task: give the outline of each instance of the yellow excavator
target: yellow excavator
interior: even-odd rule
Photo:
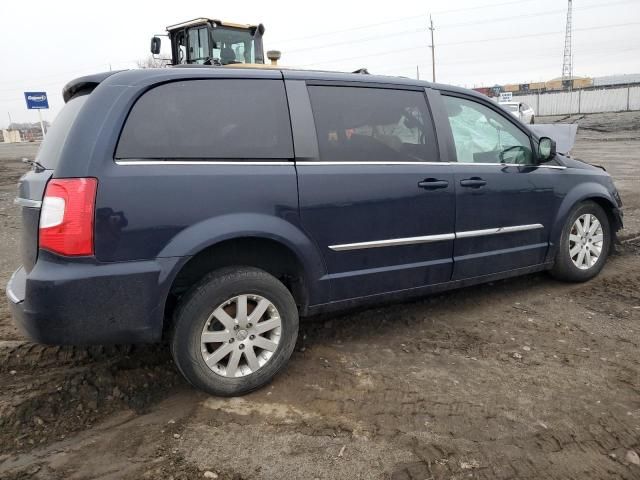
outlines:
[[[264,56],[262,39],[265,29],[262,24],[254,25],[238,24],[207,18],[199,18],[166,27],[167,35],[154,35],[151,40],[151,53],[155,56],[160,54],[161,41],[160,36],[167,36],[171,46],[171,65],[192,64],[196,65],[243,66],[266,66]],[[276,65],[281,53],[274,50],[266,53],[272,65]]]

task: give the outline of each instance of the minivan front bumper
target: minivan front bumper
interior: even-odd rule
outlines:
[[[93,260],[70,261],[45,252],[40,252],[37,263],[28,274],[22,266],[12,276],[6,288],[8,301],[14,321],[22,332],[32,340],[39,343],[60,345],[75,344],[141,343],[157,341],[161,339],[168,278],[167,273],[173,270],[180,258],[167,258],[150,261],[140,261],[102,264]]]

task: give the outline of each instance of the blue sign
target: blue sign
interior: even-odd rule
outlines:
[[[47,109],[49,108],[47,95],[46,92],[24,92],[25,97],[28,109]]]

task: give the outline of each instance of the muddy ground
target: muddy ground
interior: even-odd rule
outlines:
[[[605,166],[615,179],[625,203],[626,225],[618,251],[598,278],[581,285],[562,284],[543,273],[448,293],[421,300],[303,323],[300,342],[287,370],[266,388],[242,398],[220,399],[195,392],[179,377],[164,346],[127,346],[80,348],[44,347],[26,342],[11,324],[5,300],[0,301],[0,473],[2,479],[174,478],[269,479],[446,479],[463,478],[508,479],[574,478],[579,479],[640,479],[636,453],[640,451],[640,113],[552,119],[578,122],[581,126],[575,156]],[[27,167],[15,159],[34,156],[34,145],[0,146],[0,281],[4,285],[18,264],[19,216],[13,200],[16,180]]]

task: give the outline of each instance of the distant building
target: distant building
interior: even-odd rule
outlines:
[[[2,130],[2,142],[7,143],[18,143],[22,141],[20,130],[7,129],[3,129],[5,130]]]
[[[496,88],[497,87],[504,92],[511,92],[515,95],[537,94],[538,93],[595,88],[603,88],[611,86],[640,84],[640,74],[623,74],[598,77],[582,77],[574,76],[568,80],[564,80],[560,77],[544,82],[538,82],[518,84],[507,84],[500,86],[490,87],[479,87],[473,89],[492,97],[498,95]]]
[[[42,140],[42,131],[39,123],[18,123],[14,122],[9,125],[8,129],[3,130],[3,141],[6,143],[14,143],[23,141],[32,142]],[[45,121],[43,123],[45,130],[45,134],[48,131],[49,123]]]
[[[629,84],[640,83],[640,74],[621,74],[617,75],[613,75],[597,77],[593,77],[593,85],[596,86],[623,85]]]

